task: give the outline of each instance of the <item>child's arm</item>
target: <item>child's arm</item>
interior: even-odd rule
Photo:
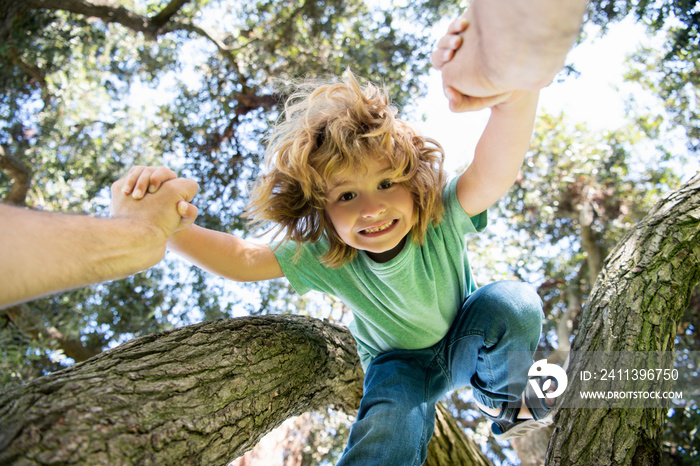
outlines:
[[[215,231],[193,225],[176,234],[168,243],[168,249],[177,253],[199,267],[209,272],[231,280],[242,282],[259,281],[283,277],[284,275],[270,245],[256,244],[226,233]]]
[[[516,91],[485,97],[460,96],[454,89],[446,88],[446,94],[450,101],[450,107],[454,111],[478,110],[491,107],[491,116],[476,148],[473,162],[460,177],[457,188],[458,198],[464,210],[470,215],[475,215],[485,210],[500,198],[515,181],[529,146],[534,124],[538,97],[538,92]],[[462,48],[464,40],[459,34],[465,27],[464,21],[460,19],[450,25],[446,34],[438,41],[437,48],[433,55],[433,62],[439,69],[455,58],[455,52]]]
[[[516,179],[529,146],[533,130],[539,92],[516,91],[504,97],[504,101],[492,107],[491,115],[476,148],[473,161],[460,177],[457,186],[458,199],[464,210],[470,215],[475,215],[485,210],[500,198],[510,187]]]
[[[209,272],[234,281],[258,281],[282,277],[284,276],[277,260],[270,246],[252,243],[232,235],[203,228],[194,224],[173,236],[167,243],[168,249],[177,253],[199,267]],[[176,174],[166,167],[149,167],[137,166],[130,170],[122,190],[125,195],[131,194],[136,199],[141,199],[148,193],[155,193],[163,183],[176,177]]]

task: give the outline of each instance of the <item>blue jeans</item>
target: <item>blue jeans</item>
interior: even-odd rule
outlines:
[[[470,385],[478,402],[490,407],[500,407],[504,401],[518,401],[527,383],[527,373],[540,337],[543,316],[541,300],[532,288],[520,282],[504,281],[486,285],[469,296],[445,337],[433,347],[419,350],[398,350],[380,355],[371,362],[365,375],[363,396],[356,421],[352,426],[348,444],[338,466],[357,465],[422,465],[427,457],[427,446],[433,434],[435,422],[435,405],[448,391]]]

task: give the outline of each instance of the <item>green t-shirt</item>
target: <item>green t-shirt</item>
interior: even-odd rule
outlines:
[[[461,207],[456,195],[457,177],[448,183],[443,194],[445,213],[443,220],[436,226],[429,226],[423,245],[418,246],[409,238],[401,253],[387,263],[376,263],[362,251],[350,262],[338,269],[326,267],[318,260],[328,248],[326,241],[304,245],[299,258],[295,263],[297,244],[289,242],[276,249],[275,254],[286,277],[297,292],[302,295],[311,290],[315,290],[336,296],[352,310],[354,319],[350,329],[358,344],[358,350],[364,369],[377,355],[396,349],[420,349],[432,346],[445,336],[464,300],[477,288],[471,273],[466,252],[466,233],[482,232],[487,224],[486,211],[470,218]]]

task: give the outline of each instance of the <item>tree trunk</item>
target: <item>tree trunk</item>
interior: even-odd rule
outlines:
[[[665,351],[672,351],[678,321],[687,308],[692,290],[700,279],[700,174],[680,189],[659,202],[651,211],[619,244],[609,256],[584,309],[579,332],[572,345],[572,350],[581,352]],[[654,465],[660,463],[662,435],[665,410],[660,407],[640,409],[560,409],[555,419],[555,431],[549,447],[547,464],[628,465]],[[564,395],[564,402],[578,392],[581,382],[571,375],[586,369],[583,358],[569,368],[569,385]]]
[[[251,448],[268,432],[293,415],[330,406],[352,412],[357,409],[362,393],[363,375],[354,341],[347,329],[303,316],[265,316],[213,321],[136,339],[84,362],[40,378],[0,396],[0,464],[49,464],[53,463],[114,464],[225,464]],[[441,411],[437,429],[439,441],[430,443],[431,456],[455,459],[442,465],[468,465],[462,461],[466,454],[475,459],[473,464],[486,464],[477,447],[451,425],[442,427],[449,417]]]
[[[481,466],[490,466],[492,464],[481,452],[478,446],[468,439],[464,431],[442,403],[438,403],[436,413],[436,426],[434,434],[429,444],[428,456],[424,466],[464,466],[468,465]]]

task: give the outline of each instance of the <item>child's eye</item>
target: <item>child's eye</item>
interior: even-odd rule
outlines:
[[[394,183],[392,181],[388,180],[383,180],[379,185],[379,189],[388,189],[392,187]]]
[[[340,195],[338,199],[340,201],[349,201],[355,198],[355,194],[350,192],[348,192]]]

